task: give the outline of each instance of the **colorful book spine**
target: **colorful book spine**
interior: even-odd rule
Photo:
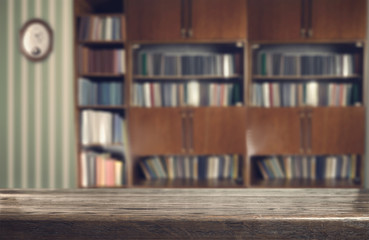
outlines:
[[[113,158],[107,153],[98,153],[93,151],[87,150],[83,150],[80,155],[81,167],[81,183],[82,187],[117,187],[125,185],[125,175],[124,162],[119,159]]]
[[[190,157],[186,156],[174,156],[158,157],[158,156],[141,159],[139,163],[140,168],[144,175],[145,179],[149,180],[162,179],[167,179],[171,180],[178,179],[204,180],[215,179],[238,179],[240,175],[239,173],[240,169],[240,157],[237,155],[221,155],[219,156],[194,156]]]
[[[267,180],[280,179],[288,179],[286,180],[297,179],[322,180],[331,179],[348,179],[353,180],[359,177],[358,175],[359,163],[357,155],[338,155],[336,156],[312,156],[308,157],[292,156],[273,156],[255,160],[255,165],[263,179]]]

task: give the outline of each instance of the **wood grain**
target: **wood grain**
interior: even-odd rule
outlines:
[[[247,12],[248,20],[248,36],[250,40],[255,41],[261,40],[278,41],[293,41],[301,39],[303,38],[300,36],[302,8],[300,0],[249,0]]]
[[[129,108],[128,122],[131,151],[133,155],[179,154],[183,153],[182,150],[183,146],[182,133],[182,121],[181,114],[182,110],[179,108]]]
[[[249,156],[256,155],[290,154],[300,154],[302,145],[301,136],[301,125],[300,116],[301,108],[265,108],[249,107],[247,111],[247,132],[246,136],[247,152]]]
[[[366,35],[366,0],[310,0],[312,3],[312,25],[313,35],[310,39],[365,39]]]
[[[242,107],[215,107],[207,108],[193,108],[193,138],[194,154],[245,154],[246,148],[246,110]]]
[[[312,121],[311,131],[312,137],[311,136],[312,154],[364,154],[365,130],[365,107],[320,107],[311,109],[312,113],[311,114]]]
[[[193,35],[190,39],[246,39],[246,34],[247,23],[246,14],[246,0],[192,0],[192,25]]]
[[[181,33],[181,0],[129,0],[126,5],[127,23],[128,39],[133,41],[142,40],[182,40]]]
[[[145,190],[139,189],[101,189],[97,190],[89,189],[88,190],[36,191],[2,190],[0,194],[0,236],[4,239],[114,239],[118,238],[131,239],[253,239],[295,239],[299,238],[314,239],[369,239],[369,191],[329,189],[297,189],[289,190],[255,189],[251,190],[239,189],[156,189]]]

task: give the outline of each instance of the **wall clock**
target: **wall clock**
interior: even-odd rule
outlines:
[[[53,38],[53,34],[52,30],[48,24],[44,21],[40,19],[32,19],[24,24],[20,32],[20,47],[22,52],[29,60],[34,61],[40,61],[44,59],[49,55],[52,50]]]

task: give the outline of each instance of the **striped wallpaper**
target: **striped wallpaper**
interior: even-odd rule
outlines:
[[[0,0],[0,129],[0,188],[71,188],[76,187],[76,168],[74,130],[73,93],[73,49],[72,0]],[[41,18],[50,24],[54,33],[54,40],[53,51],[45,61],[35,63],[29,61],[19,52],[19,31],[23,23],[32,18]]]

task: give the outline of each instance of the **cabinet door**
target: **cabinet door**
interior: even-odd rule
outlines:
[[[314,39],[365,39],[366,17],[366,0],[308,0],[312,2],[311,22],[313,34],[311,38]]]
[[[181,0],[129,0],[126,5],[127,9],[127,16],[128,40],[176,40],[181,39],[181,19],[182,13],[181,4]]]
[[[178,154],[182,153],[182,123],[181,110],[169,108],[148,109],[140,108],[130,108],[128,118],[129,123],[131,151],[133,155],[144,155],[167,154]]]
[[[192,23],[192,39],[242,39],[246,38],[246,0],[190,0],[192,3],[191,19]]]
[[[232,153],[245,154],[246,145],[245,143],[246,111],[244,107],[233,107],[221,108],[211,107],[205,108],[197,108],[193,110],[193,140],[194,154],[228,154]]]
[[[304,144],[302,139],[303,133],[306,130],[301,128],[303,119],[301,115],[302,109],[296,108],[272,108],[268,109],[264,108],[249,108],[247,111],[247,132],[246,136],[247,150],[248,155],[261,155],[284,154],[297,154],[301,153]]]
[[[302,6],[300,0],[248,0],[248,8],[247,15],[249,20],[248,27],[249,30],[248,35],[250,40],[284,40],[289,41],[303,39],[300,34],[301,28]]]
[[[313,108],[311,116],[311,138],[312,154],[364,154],[365,127],[365,112],[364,107],[353,107],[335,108],[331,107],[327,108],[322,107],[320,108]]]

